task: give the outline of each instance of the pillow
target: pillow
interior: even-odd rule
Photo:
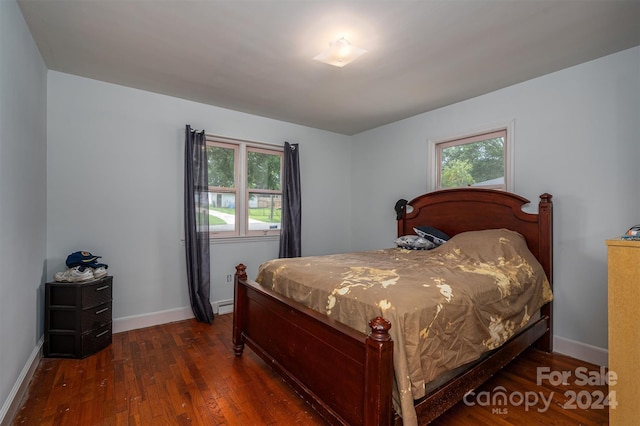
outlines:
[[[435,228],[428,226],[419,226],[413,228],[414,232],[419,236],[428,240],[435,244],[436,247],[443,244],[451,238],[448,235],[441,231]]]
[[[507,262],[511,259],[522,258],[526,259],[529,264],[533,264],[537,262],[529,250],[526,242],[523,236],[517,232],[506,229],[490,229],[484,230],[463,232],[452,237],[449,241],[443,248],[446,252],[461,252],[468,258],[480,262],[485,262],[493,258],[497,263],[501,258],[503,262]]]
[[[413,250],[429,250],[435,248],[436,246],[434,243],[426,239],[416,235],[406,235],[400,237],[395,240],[396,245],[401,248]]]

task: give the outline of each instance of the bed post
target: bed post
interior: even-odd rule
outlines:
[[[238,356],[242,355],[244,347],[244,342],[242,337],[242,333],[244,328],[245,306],[246,300],[246,289],[244,285],[240,284],[239,280],[247,280],[246,267],[243,263],[236,266],[236,273],[234,277],[234,305],[233,328],[233,334],[232,338],[234,355]]]
[[[377,317],[369,321],[371,332],[366,340],[365,369],[365,390],[364,425],[369,426],[391,424],[393,415],[391,398],[393,382],[393,343],[388,332],[392,323],[381,317]]]
[[[539,217],[539,254],[541,264],[546,273],[552,289],[553,289],[553,211],[552,194],[545,193],[540,196],[538,213]],[[548,317],[548,331],[536,342],[535,347],[538,349],[549,353],[553,351],[553,308],[552,301],[541,308],[541,314]]]

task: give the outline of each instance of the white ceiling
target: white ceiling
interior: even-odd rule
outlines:
[[[350,135],[489,92],[640,44],[640,1],[599,0],[361,0],[357,1],[265,0],[18,0],[22,13],[49,69],[155,92],[294,123]],[[343,33],[355,45],[369,52],[342,69],[311,60]]]

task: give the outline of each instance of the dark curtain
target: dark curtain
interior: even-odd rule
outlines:
[[[290,144],[285,141],[284,154],[284,168],[282,203],[282,226],[280,238],[279,255],[280,258],[301,257],[301,195],[300,184],[299,153],[298,144]]]
[[[210,261],[209,228],[208,175],[205,130],[199,133],[191,129],[190,125],[186,125],[184,183],[184,212],[187,277],[190,301],[195,318],[201,322],[211,323],[213,319],[213,311],[210,301]]]

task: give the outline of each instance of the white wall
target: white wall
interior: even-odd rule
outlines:
[[[303,195],[303,254],[319,254],[350,250],[350,137],[282,122],[57,72],[50,71],[48,77],[48,119],[47,240],[48,276],[63,268],[66,256],[73,251],[86,250],[102,256],[114,278],[114,318],[122,319],[189,307],[184,260],[182,199],[184,130],[186,124],[220,136],[279,144],[287,141],[300,144],[301,180]],[[233,299],[233,284],[226,279],[237,263],[242,262],[249,266],[249,275],[254,277],[260,262],[278,256],[278,241],[225,244],[212,244],[212,301]]]
[[[46,107],[46,69],[15,1],[4,1],[0,2],[0,363],[0,423],[7,412],[20,383],[19,377],[24,376],[29,367],[29,360],[37,356],[37,348],[43,329],[43,289],[46,252]]]
[[[352,141],[352,230],[354,250],[391,246],[396,231],[393,207],[398,198],[411,199],[426,191],[427,167],[427,140],[459,135],[515,120],[515,191],[537,204],[539,194],[549,191],[554,197],[555,336],[602,348],[607,348],[607,264],[605,240],[622,234],[629,226],[640,222],[640,166],[640,48],[634,48],[482,96],[356,135]]]

